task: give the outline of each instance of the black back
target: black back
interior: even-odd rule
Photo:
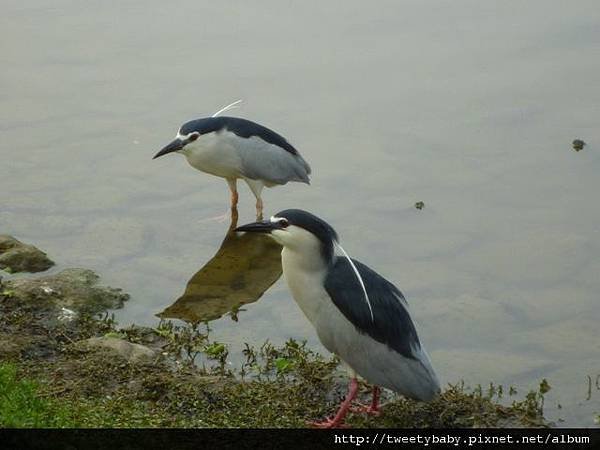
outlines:
[[[397,297],[405,301],[403,295],[394,285],[365,265],[356,260],[352,259],[363,280],[373,311],[373,320],[361,286],[353,269],[347,259],[346,257],[336,257],[325,281],[325,288],[334,303],[343,314],[357,329],[360,333],[367,334],[377,341],[386,345],[406,358],[417,359],[411,347],[420,348],[420,344],[415,327],[407,309]]]
[[[257,123],[241,118],[222,116],[197,119],[187,122],[180,129],[181,134],[186,135],[192,132],[198,132],[202,134],[219,131],[225,129],[230,131],[240,137],[247,138],[254,136],[260,137],[264,141],[282,148],[292,154],[297,155],[298,151],[283,137],[277,133]]]

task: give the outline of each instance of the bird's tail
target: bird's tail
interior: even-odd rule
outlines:
[[[440,393],[441,389],[439,380],[430,360],[429,355],[423,347],[421,347],[417,353],[418,361],[423,378],[427,379],[428,382],[420,384],[419,400],[428,401],[432,399]]]
[[[310,166],[299,153],[295,155],[295,157],[300,164],[301,168],[300,171],[303,173],[299,173],[300,177],[302,181],[310,185],[310,181],[308,175],[312,174],[311,173],[311,168]]]

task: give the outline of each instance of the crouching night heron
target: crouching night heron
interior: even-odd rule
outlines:
[[[210,117],[188,121],[181,126],[175,139],[156,154],[153,159],[174,152],[183,154],[190,165],[198,170],[226,179],[231,192],[231,208],[236,209],[238,201],[237,180],[241,178],[246,182],[256,198],[256,208],[257,216],[262,217],[263,205],[261,194],[264,187],[272,187],[294,181],[309,184],[310,166],[299,153],[284,137],[261,125],[245,119],[234,117],[218,116],[218,114],[232,107],[239,102],[235,102]]]
[[[440,390],[440,384],[425,350],[420,342],[405,299],[395,286],[367,266],[349,257],[339,243],[337,234],[331,226],[316,216],[302,210],[290,209],[279,213],[269,219],[238,227],[236,231],[267,233],[283,246],[281,257],[284,276],[295,300],[314,327],[322,344],[349,366],[352,377],[347,395],[334,417],[312,424],[318,427],[340,427],[358,391],[357,374],[374,385],[372,403],[361,411],[378,414],[379,385],[421,402],[431,400]]]

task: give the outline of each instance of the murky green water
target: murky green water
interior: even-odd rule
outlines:
[[[286,135],[314,167],[313,185],[290,185],[265,191],[266,213],[299,206],[321,215],[336,227],[348,251],[397,283],[407,297],[438,372],[448,383],[464,378],[469,384],[496,382],[530,388],[545,376],[553,387],[545,403],[552,419],[563,418],[568,425],[593,426],[593,415],[600,412],[600,392],[594,387],[589,401],[586,376],[600,375],[600,257],[600,129],[600,8],[596,1],[562,2],[393,2],[365,3],[271,2],[261,9],[244,2],[119,2],[5,2],[0,20],[0,157],[0,230],[44,248],[61,268],[79,265],[97,270],[108,284],[124,288],[134,297],[117,316],[121,323],[156,323],[158,314],[184,294],[188,280],[218,252],[229,224],[206,219],[224,213],[229,196],[224,181],[196,172],[178,155],[151,161],[152,155],[173,136],[181,121],[209,114],[239,97],[246,101],[237,114],[263,123]],[[305,337],[318,348],[316,336],[279,279],[258,302],[244,305],[234,321],[227,315],[211,324],[218,339],[233,344]],[[241,196],[240,223],[253,220],[253,198],[245,188]],[[589,144],[578,154],[570,146],[575,137]],[[424,210],[414,209],[417,201],[425,202]]]

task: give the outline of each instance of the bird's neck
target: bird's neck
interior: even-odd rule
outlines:
[[[293,271],[299,271],[308,273],[319,272],[325,272],[329,263],[324,259],[320,248],[315,246],[311,248],[304,247],[300,248],[294,248],[284,247],[282,251],[282,264],[283,270],[288,272]]]
[[[311,254],[305,251],[300,252],[285,247],[282,251],[282,265],[284,277],[294,299],[310,322],[316,324],[321,313],[323,307],[328,303],[323,301],[326,297],[326,293],[324,289],[324,283],[327,272],[327,268],[323,259],[317,250]]]

